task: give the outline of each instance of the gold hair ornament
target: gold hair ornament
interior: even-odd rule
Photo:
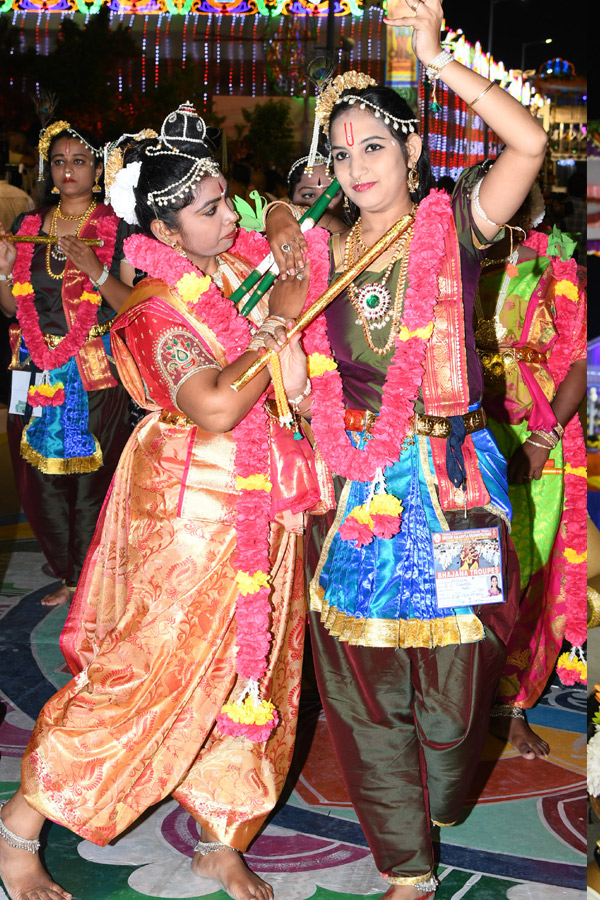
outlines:
[[[65,131],[78,140],[96,157],[102,157],[102,151],[94,147],[86,140],[65,120],[58,120],[41,131],[38,144],[39,160],[38,180],[43,180],[43,167],[44,161],[48,161],[49,149],[54,138],[60,133]]]
[[[124,156],[127,149],[134,142],[138,142],[147,139],[154,139],[158,137],[157,131],[149,129],[143,129],[135,134],[124,134],[114,142],[106,144],[104,148],[104,168],[105,188],[106,196],[109,197],[111,188],[117,174],[123,167]]]
[[[357,95],[349,94],[342,96],[348,90],[362,90],[377,85],[376,81],[367,75],[351,70],[333,79],[317,98],[315,110],[315,119],[311,147],[306,168],[307,172],[312,171],[320,129],[328,136],[330,119],[335,106],[345,102],[352,106],[358,102],[360,109],[370,109],[376,118],[382,118],[385,125],[391,125],[397,131],[401,130],[405,134],[414,132],[419,120],[415,118],[404,119],[392,115],[384,109],[369,101]]]

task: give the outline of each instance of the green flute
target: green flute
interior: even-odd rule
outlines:
[[[242,314],[247,315],[254,307],[276,279],[277,275],[272,272],[267,272],[260,282],[263,272],[258,268],[251,272],[231,296],[231,300],[236,304],[240,302],[249,291],[260,281],[259,285],[249,298],[242,310]],[[305,223],[304,232],[316,224],[339,189],[339,182],[334,178],[331,184],[298,221],[301,226]]]

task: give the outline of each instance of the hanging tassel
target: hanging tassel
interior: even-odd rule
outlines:
[[[384,475],[382,469],[378,469],[367,499],[364,504],[354,507],[345,520],[339,530],[341,540],[354,540],[358,546],[368,545],[376,537],[383,539],[390,539],[399,533],[402,519],[403,505],[399,499],[387,493]]]
[[[49,371],[45,370],[42,374],[41,382],[30,387],[28,393],[28,403],[33,407],[43,407],[48,406],[57,407],[63,405],[65,401],[65,395],[64,384],[59,381],[51,385]]]
[[[217,723],[221,732],[228,735],[245,737],[255,742],[266,741],[279,721],[274,705],[270,701],[260,698],[260,687],[259,682],[254,680],[249,682],[242,696],[236,701],[226,703],[217,717]]]
[[[570,652],[566,652],[560,655],[557,665],[557,672],[561,681],[564,685],[587,684],[587,663],[583,651],[581,647],[573,647]]]
[[[318,104],[318,97],[317,99],[317,104],[315,110],[315,116],[312,136],[310,148],[305,169],[305,173],[310,177],[312,175],[317,155],[320,130],[320,119],[316,111]]]
[[[273,354],[270,365],[272,379],[279,422],[281,426],[291,430],[293,427],[300,439],[302,436],[298,429],[295,420],[290,408],[284,386],[280,360],[278,354]]]

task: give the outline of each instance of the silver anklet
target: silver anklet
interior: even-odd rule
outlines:
[[[501,704],[493,707],[490,713],[490,717],[505,717],[516,718],[526,720],[526,714],[524,708],[513,706],[509,704]]]
[[[11,848],[29,851],[34,854],[40,849],[40,841],[36,839],[30,840],[22,838],[15,834],[6,827],[3,822],[0,813],[0,835]],[[0,801],[0,810],[5,804],[9,801]]]
[[[426,881],[415,884],[414,886],[419,893],[425,894],[436,890],[439,885],[439,881],[434,875]]]
[[[234,848],[229,846],[219,841],[206,842],[199,840],[194,848],[194,852],[197,852],[204,856],[212,852],[226,850],[234,852],[239,852]]]

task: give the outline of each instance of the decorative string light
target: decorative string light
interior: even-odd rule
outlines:
[[[37,17],[35,29],[35,44],[36,56],[40,56],[40,24],[42,13],[40,10]]]
[[[156,21],[155,42],[155,50],[154,59],[155,63],[154,80],[154,87],[158,88],[159,74],[160,46],[160,26],[162,18],[162,14],[159,13]]]
[[[184,18],[184,22],[182,32],[182,68],[184,71],[186,67],[187,45],[187,39],[188,17],[187,12]]]
[[[258,17],[254,15],[253,20],[252,43],[252,57],[251,80],[251,87],[252,97],[256,97],[256,71],[257,49],[257,25]]]
[[[229,94],[232,95],[233,93],[233,76],[234,56],[233,52],[231,55],[229,69]],[[236,16],[232,14],[231,18],[230,35],[231,42],[234,47],[235,45],[235,32]]]
[[[142,55],[141,59],[142,73],[142,93],[146,93],[146,59],[147,37],[148,17],[147,14],[144,18],[142,37]]]
[[[245,57],[245,43],[243,39],[244,25],[246,17],[242,15],[238,16],[240,24],[239,43],[238,50],[240,61],[240,93],[244,95],[244,79]]]
[[[219,77],[221,70],[221,51],[220,40],[217,36],[216,43],[216,67],[217,77],[214,84],[214,91],[218,96],[220,93],[220,77]],[[218,13],[216,17],[217,21],[217,35],[221,34],[222,14]]]

